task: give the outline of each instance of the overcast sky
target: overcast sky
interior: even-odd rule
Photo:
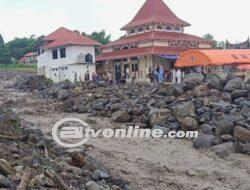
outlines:
[[[73,30],[85,31],[87,33],[104,29],[112,36],[112,41],[124,34],[120,29],[132,19],[146,0],[0,0],[0,32],[3,36],[5,41],[11,40],[15,37],[22,37],[34,34],[38,36],[43,34],[47,35],[59,27],[63,26]],[[207,33],[213,34],[217,40],[223,40],[228,39],[233,42],[246,40],[250,35],[250,26],[249,22],[250,14],[250,0],[164,0],[167,4],[176,14],[180,18],[192,24],[191,27],[186,28],[185,32],[201,36]]]

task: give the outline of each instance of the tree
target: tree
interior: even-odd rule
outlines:
[[[208,33],[207,35],[206,33],[203,37],[203,38],[208,40],[213,41],[213,48],[218,49],[225,49],[225,42],[223,41],[216,41],[213,35],[212,35]]]
[[[2,36],[0,33],[0,64],[7,64],[11,63],[11,60],[10,55],[7,48],[6,47]]]
[[[36,44],[37,40],[37,39],[33,34],[31,37],[27,38],[16,38],[13,40],[7,43],[6,46],[8,49],[10,53],[11,57],[12,57],[17,60],[21,59],[25,54],[29,52],[34,50],[34,45]]]
[[[110,43],[111,39],[111,35],[106,35],[106,34],[105,30],[103,30],[99,32],[94,31],[96,32],[94,32],[90,35],[88,36],[91,38],[103,44],[104,45]]]

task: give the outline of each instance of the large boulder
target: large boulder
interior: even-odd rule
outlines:
[[[196,115],[195,111],[195,107],[193,103],[191,102],[186,102],[182,104],[175,107],[174,106],[173,113],[175,117],[176,117],[178,121],[182,123],[182,121],[185,119],[183,118],[190,117],[195,117]]]
[[[240,114],[241,112],[241,115],[245,117],[246,118],[250,117],[250,106],[244,104],[244,100],[242,105],[244,106],[241,108]]]
[[[196,87],[195,87],[194,91],[194,95],[197,97],[203,97],[208,96],[210,92],[209,88],[205,85],[200,85]]]
[[[183,78],[183,83],[186,89],[191,90],[195,88],[197,86],[203,83],[204,79],[204,76],[196,73],[191,73],[187,75],[186,75],[184,79]]]
[[[222,89],[223,91],[223,86],[222,86],[219,78],[218,77],[214,77],[207,82],[207,87],[211,89],[216,89],[221,91]]]
[[[182,129],[185,131],[194,131],[198,130],[198,125],[195,119],[188,117],[187,117],[183,119],[182,124]]]
[[[242,97],[247,98],[248,98],[248,94],[247,90],[236,90],[232,92],[231,95],[232,100],[234,100]]]
[[[0,174],[0,188],[10,188],[11,186],[10,180],[6,177]]]
[[[160,110],[156,110],[151,114],[150,121],[150,126],[152,127],[156,125],[159,125],[164,126],[166,123],[168,119],[171,112],[170,110],[166,109],[158,109]]]
[[[244,128],[239,126],[237,126],[236,128],[235,126],[234,133],[234,137],[235,141],[243,143],[250,143],[250,130]]]
[[[235,124],[235,118],[234,118],[230,116],[224,116],[224,118],[216,122],[216,126],[215,131],[218,136],[221,136],[226,134],[233,135]]]
[[[238,78],[233,78],[235,79],[230,80],[227,82],[225,87],[224,88],[225,91],[232,92],[236,90],[242,90],[243,88],[243,83],[242,79]]]
[[[236,152],[236,147],[234,143],[232,142],[228,142],[226,143],[220,144],[212,147],[211,149],[216,152],[217,155],[224,157],[229,156],[231,154]]]
[[[131,120],[131,116],[125,111],[117,111],[112,115],[112,119],[114,122],[121,123],[125,123],[130,121]]]
[[[237,146],[237,151],[241,152],[242,153],[250,155],[250,143],[238,143]]]
[[[214,135],[210,135],[202,134],[200,133],[198,137],[194,139],[193,140],[193,144],[194,148],[198,149],[209,148],[218,144],[219,144],[219,142],[218,137],[217,139]]]
[[[58,93],[58,99],[64,101],[70,98],[70,92],[67,90],[60,90]]]

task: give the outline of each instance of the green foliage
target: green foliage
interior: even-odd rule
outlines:
[[[6,46],[8,49],[10,53],[11,57],[15,58],[17,60],[21,59],[25,54],[31,51],[33,51],[34,47],[34,46],[37,42],[37,40],[35,36],[33,35],[29,38],[16,38],[13,40],[7,43]]]
[[[103,30],[99,32],[94,31],[96,32],[94,32],[90,35],[89,36],[93,39],[105,45],[106,44],[110,43],[111,37],[111,35],[106,35],[106,34],[105,30]]]
[[[3,64],[7,64],[11,63],[10,53],[9,52],[5,45],[4,41],[1,35],[0,36],[0,62],[1,66]]]
[[[13,64],[0,65],[0,69],[8,69],[23,68],[37,68],[37,65],[35,64],[28,65],[24,64],[20,64],[12,63]]]
[[[225,42],[223,41],[216,41],[213,35],[208,33],[209,34],[205,34],[203,37],[203,38],[208,40],[213,41],[213,48],[216,49],[225,49]]]

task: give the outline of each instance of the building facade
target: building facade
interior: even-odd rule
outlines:
[[[150,69],[157,66],[163,66],[167,71],[174,67],[174,64],[182,52],[192,49],[210,49],[212,46],[212,42],[202,38],[184,33],[184,28],[190,26],[190,24],[178,18],[162,0],[147,0],[132,21],[123,27],[122,30],[126,31],[126,35],[120,39],[109,44],[101,47],[102,55],[97,56],[98,68],[97,66],[98,72],[102,73],[111,72],[115,75],[116,72],[123,72],[128,71],[136,75],[137,82],[148,80],[147,76]]]
[[[44,38],[44,40],[37,46],[38,54],[38,75],[44,75],[55,82],[59,82],[67,80],[74,82],[84,81],[86,79],[86,75],[89,76],[90,81],[91,79],[92,73],[96,72],[95,67],[95,50],[96,46],[102,45],[100,43],[89,38],[81,35],[76,32],[69,30],[65,28],[60,28]]]
[[[18,64],[24,64],[28,65],[37,64],[37,53],[31,52],[30,52],[26,54],[18,61]]]

